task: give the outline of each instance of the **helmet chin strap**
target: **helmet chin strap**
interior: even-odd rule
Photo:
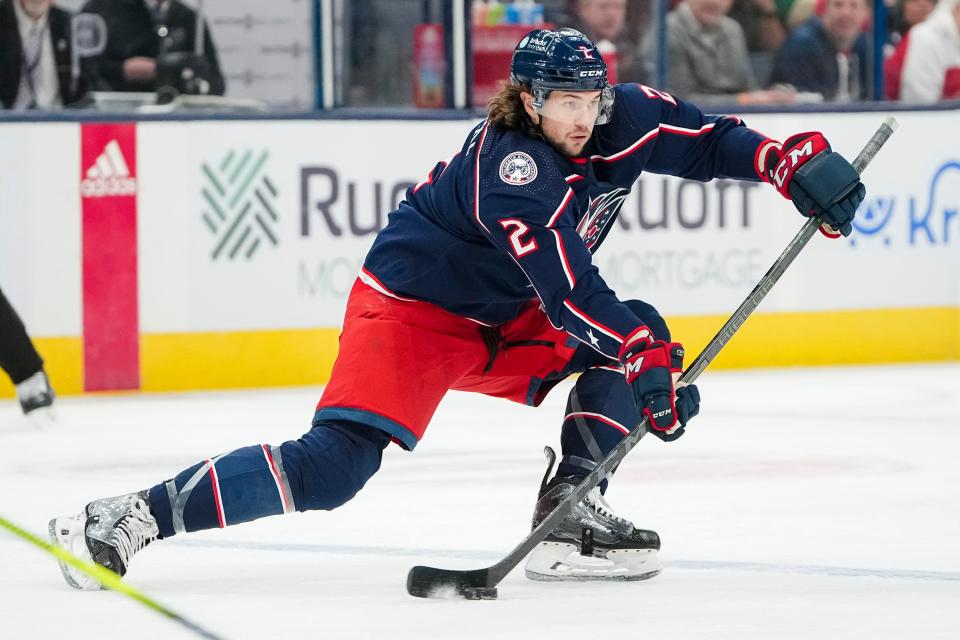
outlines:
[[[533,130],[531,134],[540,138],[554,146],[547,137],[542,127],[542,116],[538,115],[538,121],[533,123]]]
[[[536,119],[528,112],[526,110],[527,104],[523,101],[524,110],[526,115],[530,120],[533,129],[530,133],[545,140],[547,140],[542,128],[542,120],[543,116],[539,113],[537,111],[535,107],[533,109]]]
[[[536,116],[536,121],[528,112],[526,115],[530,120],[532,127],[531,135],[539,137],[544,140],[549,142],[543,130],[542,126],[543,116],[540,114],[535,112]]]

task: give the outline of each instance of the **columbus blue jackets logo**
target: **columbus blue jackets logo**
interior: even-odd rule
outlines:
[[[531,156],[523,152],[514,152],[505,157],[500,166],[499,170],[500,178],[508,184],[515,185],[521,185],[529,183],[536,179],[537,175],[537,165]]]
[[[623,204],[624,200],[629,193],[626,189],[618,188],[591,198],[587,212],[578,224],[577,229],[587,248],[592,252],[602,241]]]

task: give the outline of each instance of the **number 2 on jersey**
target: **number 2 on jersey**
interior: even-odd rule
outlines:
[[[524,223],[519,220],[513,219],[504,219],[499,221],[502,227],[508,232],[508,236],[513,250],[517,258],[521,257],[536,250],[538,246],[535,238],[525,242],[522,237],[530,231],[529,227]]]

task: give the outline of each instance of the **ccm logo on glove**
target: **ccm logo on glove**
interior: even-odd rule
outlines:
[[[681,344],[654,340],[648,327],[642,326],[629,335],[620,351],[619,358],[624,368],[627,383],[631,386],[640,413],[648,418],[653,433],[664,440],[671,441],[682,435],[684,424],[699,411],[699,393],[694,385],[674,390],[674,377],[682,372],[684,350]]]
[[[761,146],[758,152],[758,161],[764,162],[764,177],[785,197],[791,200],[802,215],[819,218],[822,223],[821,232],[832,238],[849,235],[852,231],[852,220],[865,195],[865,189],[855,168],[839,154],[833,151],[823,135],[818,132],[808,132],[789,137],[779,148],[771,141]]]
[[[812,137],[808,138],[800,145],[789,150],[775,167],[771,177],[773,183],[784,196],[790,198],[789,193],[784,191],[784,185],[789,182],[788,177],[800,166],[817,154],[825,150],[829,150],[829,146],[821,134],[816,134]]]

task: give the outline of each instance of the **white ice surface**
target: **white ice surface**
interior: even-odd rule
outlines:
[[[404,590],[407,570],[416,563],[457,569],[490,566],[525,535],[543,468],[542,445],[556,445],[567,388],[558,388],[539,410],[479,396],[454,393],[445,400],[416,453],[389,448],[381,470],[355,500],[336,511],[296,514],[162,541],[137,555],[127,581],[152,597],[227,638],[594,639],[599,638],[862,639],[960,638],[960,364],[708,373],[702,377],[703,413],[679,442],[668,444],[646,437],[623,464],[607,496],[616,509],[662,536],[664,573],[651,581],[617,584],[545,584],[526,580],[519,568],[501,583],[499,601],[437,601],[412,598]],[[318,388],[245,392],[106,396],[60,399],[60,425],[40,433],[27,426],[13,401],[0,401],[0,514],[40,534],[51,515],[78,511],[89,499],[145,488],[212,454],[255,443],[278,443],[301,434],[310,423]],[[0,639],[25,638],[191,638],[192,634],[116,593],[71,591],[50,556],[0,531]]]

